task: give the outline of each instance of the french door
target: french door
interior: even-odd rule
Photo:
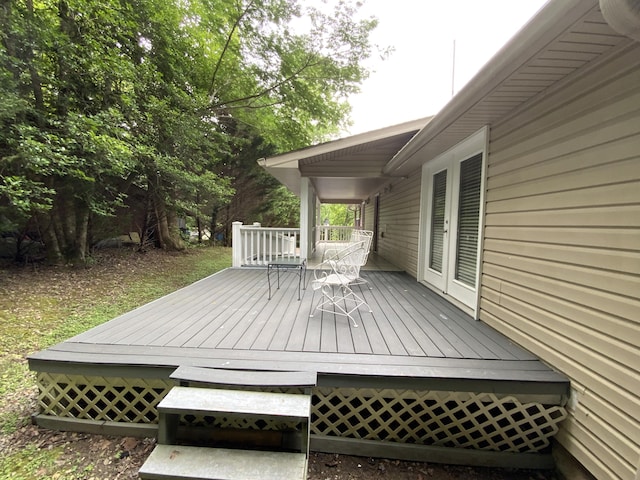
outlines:
[[[475,311],[476,307],[479,257],[483,162],[483,150],[471,153],[467,152],[448,154],[426,165],[423,177],[426,189],[424,197],[426,204],[425,227],[425,250],[424,281],[445,294],[452,297]]]

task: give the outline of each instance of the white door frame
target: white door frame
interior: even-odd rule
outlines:
[[[446,292],[447,288],[446,284],[448,272],[446,267],[447,263],[445,260],[448,256],[450,243],[449,238],[449,220],[451,216],[451,202],[448,194],[445,199],[444,215],[445,219],[442,254],[443,261],[441,273],[430,267],[430,249],[432,230],[433,200],[433,184],[434,176],[446,170],[446,192],[451,192],[453,176],[450,167],[453,157],[448,154],[444,154],[425,165],[422,170],[421,211],[424,211],[424,220],[421,224],[424,232],[424,245],[421,245],[420,252],[422,256],[420,262],[422,273],[418,278],[441,292]]]
[[[424,164],[422,170],[420,229],[418,275],[419,281],[448,299],[475,317],[477,317],[479,292],[482,238],[484,229],[484,205],[489,128],[485,126],[444,153]],[[458,196],[460,169],[460,163],[482,152],[482,166],[477,259],[475,289],[455,280],[455,252],[457,239],[458,209]],[[433,184],[433,175],[447,169],[447,194],[445,208],[445,232],[443,250],[443,271],[439,273],[429,268]]]

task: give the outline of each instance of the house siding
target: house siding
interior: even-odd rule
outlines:
[[[556,439],[598,479],[637,479],[640,452],[640,274],[640,114],[640,43],[622,49],[607,61],[546,93],[540,100],[491,128],[488,162],[480,309],[480,319],[502,332],[571,378],[572,392],[568,404],[570,414]]]
[[[421,170],[417,170],[414,174],[402,179],[397,179],[380,193],[380,202],[378,252],[381,256],[404,270],[413,277],[417,277],[420,210]]]

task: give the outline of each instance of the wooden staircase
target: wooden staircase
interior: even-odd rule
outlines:
[[[139,471],[140,478],[144,480],[176,479],[233,480],[306,479],[308,455],[311,388],[316,382],[316,375],[305,372],[253,372],[187,367],[179,367],[171,376],[182,384],[173,388],[158,405],[159,420],[158,433],[158,444]],[[271,425],[269,430],[244,429],[211,427],[206,435],[194,432],[197,427],[180,427],[180,421],[185,415],[214,417],[241,424],[246,422],[255,425]],[[301,388],[305,393],[277,393],[253,390],[238,389],[239,385],[244,388]],[[274,422],[278,425],[299,425],[297,432],[271,430]],[[210,445],[200,446],[195,443],[205,437],[210,441]],[[201,384],[196,387],[188,384]]]

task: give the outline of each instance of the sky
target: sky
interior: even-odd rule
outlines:
[[[497,53],[548,0],[365,0],[361,12],[364,17],[376,16],[380,24],[372,33],[370,43],[394,47],[395,51],[383,62],[377,55],[365,64],[372,72],[361,88],[361,93],[350,97],[353,125],[346,134],[357,134],[436,114],[452,98],[452,88],[455,94]],[[455,69],[453,60],[455,40]]]

